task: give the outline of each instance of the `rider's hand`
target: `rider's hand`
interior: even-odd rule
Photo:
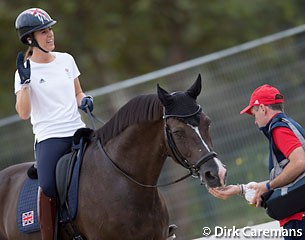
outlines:
[[[90,96],[86,96],[82,99],[81,103],[82,104],[78,107],[85,112],[87,112],[87,107],[91,113],[92,112],[94,107],[93,102],[93,98]]]
[[[24,56],[22,52],[19,52],[17,56],[16,62],[16,66],[21,80],[20,82],[22,85],[27,84],[29,84],[31,80],[30,79],[31,73],[30,62],[28,58],[26,62],[26,68],[24,65]]]

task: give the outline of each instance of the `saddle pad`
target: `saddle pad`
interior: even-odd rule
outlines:
[[[37,179],[31,179],[27,177],[25,180],[21,190],[19,194],[17,206],[16,215],[17,225],[20,231],[24,233],[29,233],[37,231],[40,231],[40,227],[38,215],[38,205],[37,207],[38,189],[39,185]],[[79,161],[75,165],[74,170],[71,181],[71,185],[70,185],[67,198],[69,213],[66,209],[62,209],[61,217],[60,221],[65,222],[75,219],[77,213],[78,199],[78,185],[79,171],[75,170],[79,168]]]
[[[38,180],[34,179],[31,179],[27,177],[24,182],[23,186],[19,194],[19,196],[17,206],[16,217],[18,227],[21,232],[28,233],[29,233],[41,230],[40,229],[39,221],[38,216],[37,200],[38,192]]]

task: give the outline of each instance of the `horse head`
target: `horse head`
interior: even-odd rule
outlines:
[[[164,108],[165,135],[169,154],[174,160],[189,170],[193,177],[199,177],[202,183],[204,183],[208,187],[216,187],[225,185],[226,171],[224,166],[218,158],[216,153],[213,150],[211,138],[209,132],[210,121],[209,117],[204,114],[201,107],[196,100],[201,91],[201,77],[199,73],[198,78],[190,88],[185,92],[177,92],[169,93],[158,85],[158,96]]]

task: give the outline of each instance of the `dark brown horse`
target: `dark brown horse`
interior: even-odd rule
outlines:
[[[74,222],[83,236],[89,240],[114,240],[118,239],[131,240],[167,240],[168,232],[169,218],[166,205],[156,185],[163,165],[168,156],[173,159],[184,167],[189,169],[192,175],[196,176],[209,187],[223,186],[227,172],[213,150],[209,130],[210,120],[202,111],[196,100],[201,90],[201,82],[200,75],[193,85],[185,92],[170,93],[158,86],[158,94],[144,95],[134,98],[121,108],[114,117],[101,128],[94,132],[92,139],[85,152],[80,174],[79,203],[77,216]],[[26,175],[26,171],[32,163],[25,163],[12,166],[0,172],[0,240],[14,240],[41,239],[39,232],[28,234],[23,234],[17,229],[15,216],[18,194]],[[62,239],[72,239],[63,235]]]

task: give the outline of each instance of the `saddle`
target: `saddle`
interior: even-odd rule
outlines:
[[[68,190],[70,186],[73,174],[78,176],[80,169],[81,162],[87,145],[90,141],[93,130],[88,128],[81,128],[76,131],[73,137],[73,141],[72,152],[65,155],[58,161],[56,168],[56,184],[57,190],[60,206],[64,206],[67,196]]]
[[[56,184],[58,196],[58,200],[62,217],[61,221],[68,222],[76,216],[78,201],[77,202],[78,186],[78,182],[81,164],[84,153],[87,145],[90,141],[93,131],[92,129],[86,128],[79,128],[75,133],[73,137],[72,150],[71,152],[61,157],[58,162],[56,168]],[[34,163],[28,170],[27,173],[28,177],[32,180],[37,180],[38,178],[37,169]]]
[[[72,220],[76,217],[78,201],[78,183],[81,163],[86,147],[90,141],[93,131],[93,130],[86,128],[80,128],[75,134],[73,138],[73,147],[71,152],[61,158],[58,163],[56,173],[56,178],[58,194],[59,210],[59,218],[60,222],[67,226],[67,225],[72,224]],[[39,231],[39,222],[37,209],[38,181],[37,169],[34,163],[27,171],[28,178],[26,178],[19,194],[16,212],[16,219],[18,227],[21,232],[28,233]],[[78,236],[75,231],[70,231],[74,235]],[[84,239],[82,238],[74,238],[77,239]]]
[[[73,144],[71,152],[61,157],[57,164],[56,169],[56,183],[58,195],[60,201],[60,205],[63,206],[66,198],[68,189],[70,184],[73,172],[74,167],[77,160],[82,160],[83,155],[87,145],[90,141],[93,130],[89,128],[79,128],[75,133],[73,137]],[[30,179],[38,179],[37,169],[34,163],[27,171],[27,174]]]

